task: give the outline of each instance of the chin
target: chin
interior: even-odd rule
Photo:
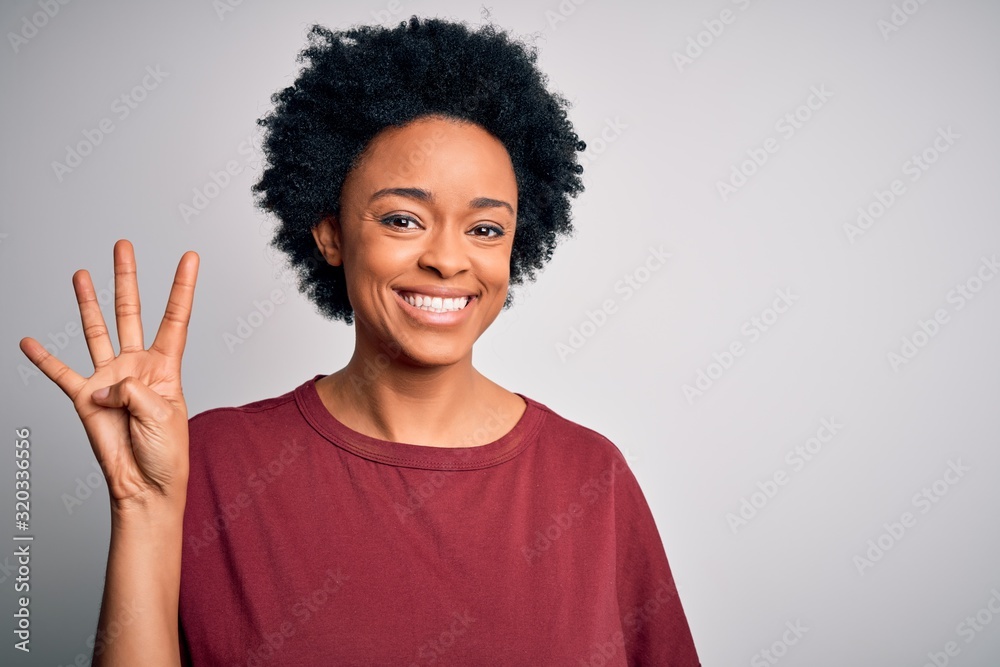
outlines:
[[[436,344],[431,342],[411,341],[407,345],[403,345],[398,358],[411,365],[426,367],[434,367],[454,365],[461,362],[470,356],[473,348],[458,345],[452,340],[442,340]]]

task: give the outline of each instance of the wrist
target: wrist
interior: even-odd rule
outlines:
[[[186,483],[182,492],[170,494],[162,494],[158,492],[151,492],[140,497],[134,497],[121,500],[111,499],[111,516],[113,528],[127,528],[133,530],[145,528],[156,529],[181,528],[186,504]]]

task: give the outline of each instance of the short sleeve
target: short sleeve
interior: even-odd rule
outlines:
[[[636,479],[623,458],[615,465],[625,466],[621,474],[615,476],[616,564],[617,593],[622,620],[623,638],[628,665],[686,667],[701,667],[691,633],[678,595],[660,536],[650,509]]]

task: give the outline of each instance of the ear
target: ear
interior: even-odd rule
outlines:
[[[335,266],[341,265],[343,261],[341,249],[342,235],[339,221],[336,216],[331,215],[316,224],[311,231],[319,249],[330,265]]]

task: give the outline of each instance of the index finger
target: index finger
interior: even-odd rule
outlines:
[[[163,318],[150,348],[168,357],[176,357],[179,363],[185,346],[200,258],[194,251],[187,251],[182,257],[178,265]]]

